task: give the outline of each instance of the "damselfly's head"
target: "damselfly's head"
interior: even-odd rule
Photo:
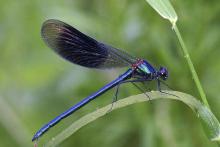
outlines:
[[[160,67],[159,71],[158,72],[158,77],[159,77],[164,80],[166,80],[168,77],[168,72],[167,68],[163,67]]]

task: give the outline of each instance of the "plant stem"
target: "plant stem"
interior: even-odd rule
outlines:
[[[204,104],[208,107],[209,107],[209,106],[206,96],[199,80],[198,76],[196,72],[193,64],[190,57],[187,49],[180,33],[176,24],[172,26],[174,27],[173,28],[177,36],[179,41],[182,48],[182,50],[184,54],[184,56],[186,59],[191,72],[193,78],[199,93]]]

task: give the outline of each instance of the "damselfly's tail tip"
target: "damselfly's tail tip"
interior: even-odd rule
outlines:
[[[40,136],[40,134],[38,132],[33,136],[32,141],[32,142],[36,141]]]
[[[34,136],[32,139],[32,143],[33,142],[38,138]]]

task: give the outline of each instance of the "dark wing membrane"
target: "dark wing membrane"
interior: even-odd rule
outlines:
[[[101,43],[82,33],[71,26],[63,22],[56,20],[48,20],[43,24],[41,32],[42,36],[42,37],[46,44],[61,56],[65,59],[75,64],[76,64],[87,67],[94,68],[101,68],[120,67],[127,66],[135,62],[136,60],[135,58],[126,53],[122,51],[105,44]]]

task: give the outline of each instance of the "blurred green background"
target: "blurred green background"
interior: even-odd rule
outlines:
[[[0,146],[4,147],[21,146],[33,146],[31,139],[35,132],[44,124],[71,106],[123,73],[127,69],[120,69],[105,71],[87,69],[70,63],[60,58],[43,43],[40,34],[41,25],[44,21],[52,18],[61,20],[70,24],[85,33],[101,41],[123,49],[138,57],[146,59],[158,68],[161,64],[169,69],[170,76],[167,82],[173,89],[191,94],[199,98],[197,91],[181,51],[179,50],[180,46],[168,21],[163,20],[144,0],[110,0],[106,1],[96,0],[69,0],[59,1],[49,0],[45,1],[35,0],[0,0],[0,7],[0,122]],[[59,146],[66,147],[72,146],[83,147],[94,147],[98,146],[109,147],[198,147],[213,147],[218,146],[208,140],[199,121],[189,108],[180,102],[160,100],[149,103],[136,104],[113,112],[84,127]],[[171,0],[179,17],[178,25],[186,43],[202,84],[205,90],[210,106],[217,118],[220,118],[220,103],[219,98],[220,76],[220,49],[220,4],[219,0],[187,0],[181,1]],[[53,136],[60,132],[70,124],[85,114],[105,105],[111,103],[115,90],[113,89],[91,103],[87,105],[52,129],[40,139],[39,146],[43,145]],[[140,93],[130,84],[121,87],[119,97],[123,98],[133,94]],[[157,88],[153,85],[153,89]]]

